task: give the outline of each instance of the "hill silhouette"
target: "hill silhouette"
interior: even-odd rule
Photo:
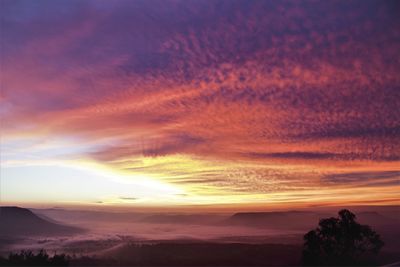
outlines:
[[[280,211],[276,212],[242,212],[236,213],[223,222],[229,225],[238,225],[258,227],[262,228],[289,229],[294,229],[303,230],[308,229],[314,225],[316,221],[323,217],[328,217],[334,215],[334,213],[326,212],[302,211]],[[393,225],[397,225],[400,221],[381,214],[374,211],[363,211],[357,213],[357,217],[364,222],[372,225],[375,227],[388,227]]]
[[[214,224],[218,222],[221,218],[222,216],[207,214],[155,214],[153,215],[147,216],[140,220],[142,222],[150,223],[154,223],[179,224],[199,224],[197,225],[206,224]]]
[[[256,227],[281,228],[302,229],[306,229],[312,225],[321,215],[313,212],[303,211],[285,211],[283,212],[242,212],[236,213],[226,220],[226,223],[230,225],[243,225]]]
[[[43,235],[70,235],[84,232],[85,230],[81,228],[64,225],[53,222],[48,221],[38,216],[28,209],[17,207],[0,207],[0,236],[9,236],[13,237],[18,236]]]

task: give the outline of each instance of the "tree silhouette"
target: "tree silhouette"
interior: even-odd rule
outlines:
[[[36,254],[31,251],[26,251],[24,250],[19,253],[10,253],[8,258],[4,258],[0,257],[0,266],[69,266],[69,259],[70,259],[67,255],[63,254],[56,254],[50,257],[45,250],[41,250]]]
[[[384,244],[379,235],[368,226],[359,224],[356,220],[356,215],[345,208],[338,213],[340,218],[333,218],[321,219],[317,228],[304,235],[303,259],[303,264],[307,266],[342,266],[369,265],[374,264],[374,257],[380,250]]]

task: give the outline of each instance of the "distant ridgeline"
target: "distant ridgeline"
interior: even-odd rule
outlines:
[[[0,236],[9,236],[13,237],[18,236],[43,235],[69,235],[81,233],[86,230],[79,228],[60,224],[48,218],[42,216],[40,217],[28,209],[16,207],[0,207]]]

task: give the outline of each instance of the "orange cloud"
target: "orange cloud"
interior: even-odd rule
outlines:
[[[396,167],[400,159],[399,64],[399,21],[393,13],[389,2],[376,3],[369,0],[360,7],[354,3],[318,1],[314,3],[231,1],[201,3],[171,2],[143,3],[116,3],[102,4],[88,1],[78,6],[65,2],[65,13],[61,13],[49,2],[44,3],[50,15],[45,15],[42,10],[33,8],[27,13],[19,12],[25,8],[21,3],[6,5],[4,33],[1,110],[5,140],[67,136],[91,148],[74,156],[93,160],[120,171],[158,174],[161,179],[180,185],[199,195],[223,191],[227,195],[237,193],[254,195],[286,192],[288,200],[295,190],[322,190],[321,197],[329,197],[342,182],[324,184],[324,177],[333,177],[360,165],[360,172],[378,176],[383,171],[399,171]],[[396,186],[391,179],[379,185],[378,178],[367,180],[363,190],[374,187],[382,191],[375,199],[392,197]],[[351,191],[346,191],[345,196],[351,198]],[[145,164],[146,157],[154,163]],[[346,187],[356,185],[344,183]]]

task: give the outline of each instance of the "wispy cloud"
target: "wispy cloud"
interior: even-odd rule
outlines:
[[[360,172],[342,173],[325,175],[323,178],[324,181],[334,183],[354,183],[365,182],[372,183],[379,182],[377,183],[384,182],[381,180],[389,180],[395,183],[400,184],[400,171],[385,171],[381,172],[377,171],[371,171],[369,172]]]

